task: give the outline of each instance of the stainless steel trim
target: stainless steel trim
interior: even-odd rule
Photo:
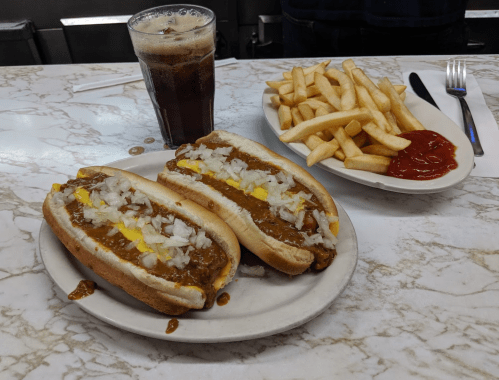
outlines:
[[[471,11],[466,11],[465,14],[465,18],[499,18],[499,10],[475,10]]]
[[[66,18],[60,19],[61,23],[65,26],[72,26],[93,25],[114,24],[125,23],[125,25],[132,16],[133,15],[125,15],[121,16],[104,16],[94,17],[72,18]]]

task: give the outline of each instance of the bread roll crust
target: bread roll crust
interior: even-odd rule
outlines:
[[[120,258],[108,248],[101,245],[86,235],[85,231],[72,225],[69,214],[65,207],[56,207],[53,201],[53,195],[57,192],[53,189],[44,200],[43,211],[45,219],[56,235],[71,253],[81,262],[107,281],[121,288],[131,295],[152,307],[164,313],[171,315],[180,315],[191,309],[201,309],[205,306],[206,296],[200,288],[192,286],[184,286],[152,275],[142,268]],[[81,169],[82,173],[89,175],[99,172],[112,176],[119,172],[131,181],[133,187],[144,193],[153,201],[185,217],[195,224],[203,228],[214,241],[221,246],[228,258],[230,267],[217,278],[215,288],[220,289],[230,282],[236,272],[240,257],[240,249],[238,241],[231,229],[218,217],[204,208],[155,182],[150,181],[135,174],[118,169],[106,167],[89,167]]]
[[[273,238],[262,232],[254,222],[249,212],[224,196],[223,194],[209,186],[191,177],[176,172],[172,172],[165,166],[164,170],[158,174],[158,182],[173,190],[182,194],[218,215],[233,229],[241,244],[274,268],[287,274],[294,275],[302,273],[310,267],[314,260],[314,256],[309,250],[292,246]],[[318,198],[328,215],[338,216],[336,205],[324,187],[305,170],[299,166],[258,143],[225,131],[214,131],[209,135],[197,140],[196,144],[207,143],[228,144],[245,153],[249,154],[284,170],[292,174],[295,181],[299,182],[305,186]]]

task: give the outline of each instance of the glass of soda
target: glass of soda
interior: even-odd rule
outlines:
[[[214,12],[204,7],[193,5],[165,5],[142,11],[132,16],[128,22],[128,27],[135,53],[138,57],[148,93],[152,101],[164,141],[171,148],[176,148],[185,143],[192,143],[197,139],[210,133],[213,129],[213,115],[215,84],[214,79],[215,28],[216,20]]]

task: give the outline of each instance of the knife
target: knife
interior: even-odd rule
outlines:
[[[428,91],[418,75],[418,74],[412,72],[409,76],[409,81],[413,89],[418,96],[425,100],[429,103],[436,107],[438,110],[439,108],[434,100]]]

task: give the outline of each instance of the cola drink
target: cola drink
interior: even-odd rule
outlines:
[[[148,92],[153,105],[164,141],[170,148],[175,148],[185,143],[192,143],[197,139],[210,133],[213,129],[213,113],[215,86],[214,77],[215,29],[215,15],[210,9],[192,5],[167,5],[143,11],[133,16],[128,23],[128,27],[135,52],[138,58]]]

